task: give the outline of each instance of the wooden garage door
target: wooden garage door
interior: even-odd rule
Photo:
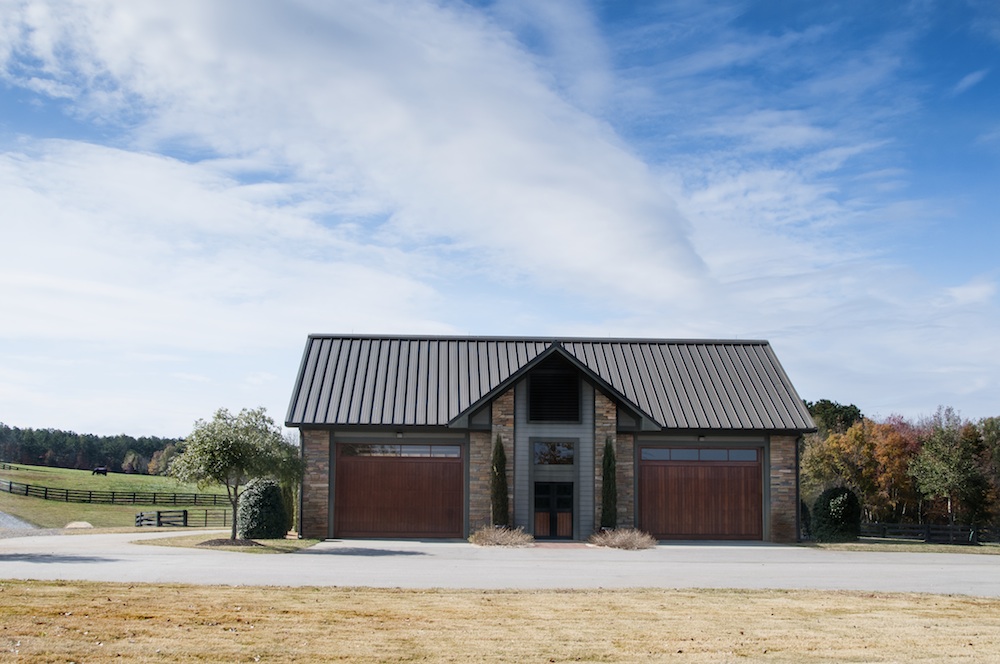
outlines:
[[[640,452],[639,502],[640,512],[640,527],[660,539],[733,539],[762,540],[762,496],[761,449],[682,449],[642,448]]]
[[[342,444],[337,446],[335,495],[334,500],[334,537],[461,537],[463,533],[463,468],[460,445],[352,445]]]

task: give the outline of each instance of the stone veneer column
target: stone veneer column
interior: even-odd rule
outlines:
[[[474,431],[470,433],[469,458],[469,530],[473,532],[491,523],[491,466],[492,448],[491,433],[487,431]]]
[[[304,430],[301,435],[302,452],[306,468],[302,486],[302,498],[301,531],[304,538],[326,539],[332,535],[329,531],[330,466],[331,432],[319,430]]]
[[[515,411],[514,388],[511,387],[492,402],[491,407],[492,429],[490,439],[490,449],[492,454],[492,446],[499,434],[504,449],[507,465],[508,502],[511,513],[509,515],[510,523],[513,524],[514,497],[513,493],[515,484],[514,471],[514,437]],[[487,484],[485,493],[488,504],[490,500],[489,484]]]
[[[796,463],[797,437],[784,435],[770,436],[770,526],[769,541],[789,543],[797,541],[797,493],[796,489],[797,473]]]
[[[634,433],[618,433],[616,447],[616,474],[618,494],[618,526],[622,528],[634,528],[636,523],[634,489]]]
[[[594,414],[594,526],[596,530],[601,527],[603,494],[603,453],[606,440],[610,439],[617,449],[617,407],[614,401],[595,387]],[[619,485],[619,511],[620,505],[621,488]]]

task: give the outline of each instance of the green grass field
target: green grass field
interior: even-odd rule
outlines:
[[[171,477],[148,475],[116,473],[110,473],[106,476],[92,475],[91,471],[16,464],[12,464],[17,470],[0,470],[0,478],[27,484],[58,488],[102,491],[141,492],[208,493],[225,494],[224,488],[217,486],[200,489],[195,485],[182,483]]]
[[[124,492],[191,493],[211,493],[224,495],[224,488],[216,486],[200,489],[194,485],[181,483],[171,477],[110,473],[106,476],[94,475],[89,471],[14,464],[15,470],[0,470],[0,479],[51,488]],[[0,510],[37,526],[45,528],[62,528],[73,521],[85,521],[96,527],[134,527],[135,513],[170,508],[165,506],[141,505],[109,505],[103,504],[69,503],[15,495],[0,491]],[[192,507],[188,510],[204,510]]]

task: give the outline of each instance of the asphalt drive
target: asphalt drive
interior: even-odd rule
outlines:
[[[853,590],[877,592],[915,592],[1000,597],[1000,555],[834,551],[805,547],[762,544],[672,543],[641,551],[625,551],[572,544],[516,548],[479,548],[462,541],[364,540],[329,540],[294,554],[274,555],[133,544],[138,539],[177,536],[173,533],[86,534],[18,536],[0,539],[0,578],[244,585],[502,589],[571,589],[648,587],[663,588],[750,588]]]
[[[0,512],[0,530],[27,530],[34,529],[33,525],[4,512]]]

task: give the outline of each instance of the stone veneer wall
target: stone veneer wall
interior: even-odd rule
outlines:
[[[601,527],[603,494],[603,453],[606,440],[610,439],[617,448],[617,406],[611,399],[600,390],[595,388],[594,419],[594,525],[596,530]],[[618,492],[621,497],[621,489],[619,485]]]
[[[492,446],[491,433],[487,431],[472,431],[469,436],[469,527],[471,532],[491,524],[491,468]]]
[[[304,430],[301,434],[302,453],[306,468],[302,486],[301,532],[304,538],[312,538],[325,539],[331,536],[329,528],[330,456],[331,435],[328,431],[316,430]]]
[[[631,433],[618,433],[616,444],[616,474],[618,494],[618,528],[635,528],[636,521],[635,506],[634,447],[635,435]]]
[[[769,541],[789,543],[797,541],[797,509],[798,505],[797,486],[797,466],[796,462],[797,448],[797,436],[775,435],[770,437],[770,526]]]
[[[506,470],[508,489],[508,503],[511,513],[507,516],[513,525],[514,491],[515,482],[514,471],[514,435],[515,409],[514,388],[511,387],[491,403],[492,412],[491,451],[493,443],[499,434],[504,450],[507,464]],[[490,499],[489,486],[487,487],[486,496],[488,503]]]

